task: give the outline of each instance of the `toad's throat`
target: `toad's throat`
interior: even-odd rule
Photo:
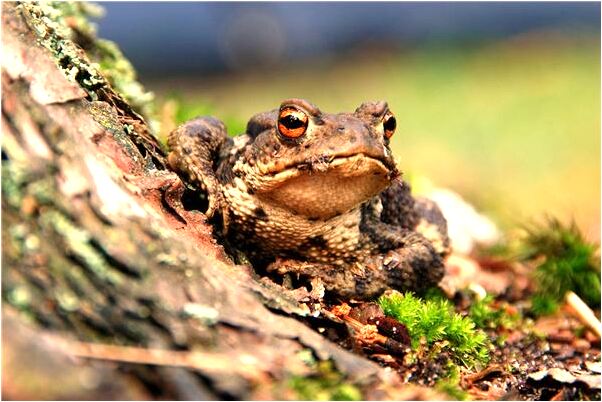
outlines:
[[[397,168],[391,171],[381,160],[362,154],[357,154],[352,156],[336,157],[322,166],[313,164],[311,170],[300,164],[280,172],[272,177],[270,185],[256,193],[264,202],[297,215],[303,215],[313,219],[327,219],[341,214],[359,206],[363,202],[373,197],[389,186],[392,180],[398,176]]]

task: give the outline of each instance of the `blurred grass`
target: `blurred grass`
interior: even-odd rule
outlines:
[[[363,52],[337,59],[327,59],[282,70],[246,73],[202,79],[166,80],[147,84],[161,96],[176,93],[191,110],[209,104],[211,113],[225,120],[231,133],[241,133],[251,114],[277,107],[282,99],[293,97],[306,98],[328,112],[353,111],[363,100],[386,99],[398,118],[398,131],[393,138],[392,146],[404,171],[429,178],[437,185],[453,188],[488,213],[505,228],[548,213],[567,221],[574,219],[590,239],[599,240],[600,232],[600,38],[586,35],[566,36],[552,32],[542,32],[477,46],[449,47],[434,44],[401,54]]]

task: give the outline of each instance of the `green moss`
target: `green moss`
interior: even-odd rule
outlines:
[[[499,310],[494,310],[491,306],[492,297],[488,295],[487,297],[481,300],[477,300],[470,306],[469,313],[470,317],[478,328],[493,328],[497,327],[500,316]]]
[[[446,380],[441,380],[436,383],[435,388],[439,391],[446,394],[454,400],[466,400],[470,399],[468,393],[461,388],[459,384],[458,380],[450,379],[444,379]]]
[[[544,224],[538,225],[534,224],[525,228],[526,235],[522,242],[521,253],[521,259],[525,261],[537,261],[542,260],[535,269],[534,277],[536,284],[536,292],[532,300],[532,311],[536,314],[548,314],[554,312],[557,306],[563,299],[567,292],[573,291],[592,307],[600,306],[601,291],[600,286],[600,261],[597,255],[598,245],[588,242],[581,233],[575,223],[565,225],[553,218],[548,218]]]
[[[447,300],[447,297],[443,291],[443,290],[437,287],[430,287],[425,290],[421,293],[417,293],[416,295],[421,298],[425,300]]]
[[[302,400],[318,400],[322,401],[331,400],[361,400],[362,396],[361,392],[357,386],[345,381],[344,376],[334,368],[331,361],[320,361],[315,364],[316,373],[309,376],[293,376],[289,381],[289,386],[296,394],[297,399]]]
[[[551,296],[539,293],[536,293],[531,299],[531,311],[535,316],[549,315],[554,314],[557,310],[559,306],[559,302],[555,298]]]
[[[386,314],[395,318],[407,327],[414,348],[419,346],[421,338],[425,340],[428,346],[432,346],[435,342],[444,341],[441,345],[442,349],[450,352],[455,362],[461,363],[467,367],[471,367],[488,361],[489,357],[488,347],[489,343],[485,333],[475,328],[475,324],[470,318],[464,317],[454,312],[453,306],[446,300],[438,298],[424,301],[409,292],[403,294],[395,292],[380,298],[378,302]]]
[[[505,328],[514,328],[521,318],[519,314],[509,314],[506,310],[504,305],[495,305],[493,295],[487,295],[486,297],[480,300],[475,300],[471,305],[469,309],[469,316],[475,324],[477,328],[486,329],[495,329],[500,327]]]

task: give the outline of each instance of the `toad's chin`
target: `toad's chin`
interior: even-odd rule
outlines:
[[[313,219],[328,219],[341,214],[350,210],[378,194],[388,186],[397,174],[386,167],[384,163],[377,159],[361,154],[336,158],[318,170],[309,171],[298,167],[291,168],[272,176],[272,187],[267,191],[259,191],[257,194],[263,201],[273,205]]]

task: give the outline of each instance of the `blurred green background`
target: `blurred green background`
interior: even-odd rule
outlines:
[[[151,73],[145,74],[146,58],[135,64],[146,87],[156,93],[159,105],[176,98],[179,109],[176,114],[179,121],[201,114],[212,114],[225,121],[232,135],[243,132],[247,119],[255,113],[278,107],[281,100],[292,97],[306,98],[327,112],[352,111],[365,100],[386,99],[398,120],[398,129],[392,140],[392,146],[402,168],[414,182],[416,191],[426,190],[426,182],[455,190],[506,229],[552,214],[566,222],[574,218],[589,239],[598,241],[600,237],[600,62],[599,9],[588,29],[575,23],[573,5],[556,3],[556,25],[539,26],[524,19],[528,10],[532,20],[550,10],[543,5],[513,6],[497,5],[497,12],[483,5],[449,5],[424,5],[422,20],[409,18],[400,5],[400,16],[406,15],[416,26],[440,27],[435,35],[416,36],[410,41],[397,40],[403,33],[379,43],[378,38],[386,35],[377,31],[361,36],[360,26],[348,28],[345,37],[353,36],[346,44],[305,57],[285,57],[286,43],[279,62],[262,63],[252,58],[258,51],[251,52],[233,65],[203,69],[192,37],[189,42],[174,44],[185,48],[170,72],[157,73],[158,65],[152,62]],[[219,18],[209,12],[200,13],[207,22],[232,28],[258,8],[250,4],[240,19]],[[491,34],[487,29],[501,19],[512,27],[522,20],[524,27]],[[216,35],[217,45],[241,49],[219,38],[247,39],[243,28],[238,34]],[[181,71],[187,59],[199,72]],[[266,44],[251,42],[260,50],[272,43],[268,34]],[[317,39],[305,33],[299,38],[301,43]],[[306,16],[304,33],[316,20]],[[296,4],[293,21],[306,6]],[[174,14],[174,21],[178,21],[176,9],[171,7],[161,12]],[[480,21],[479,32],[468,29],[474,21]],[[285,35],[288,23],[273,32]],[[100,35],[122,42],[101,29]],[[477,18],[460,18],[478,10]],[[224,7],[216,7],[222,14],[233,10]],[[445,30],[453,21],[459,28]],[[109,7],[105,20],[110,21],[112,11]],[[133,41],[131,25],[127,37]],[[428,15],[438,18],[434,23],[428,19]],[[558,27],[565,19],[571,24]],[[261,21],[270,22],[269,14]],[[375,13],[364,13],[373,19]],[[255,32],[257,24],[247,32]]]

